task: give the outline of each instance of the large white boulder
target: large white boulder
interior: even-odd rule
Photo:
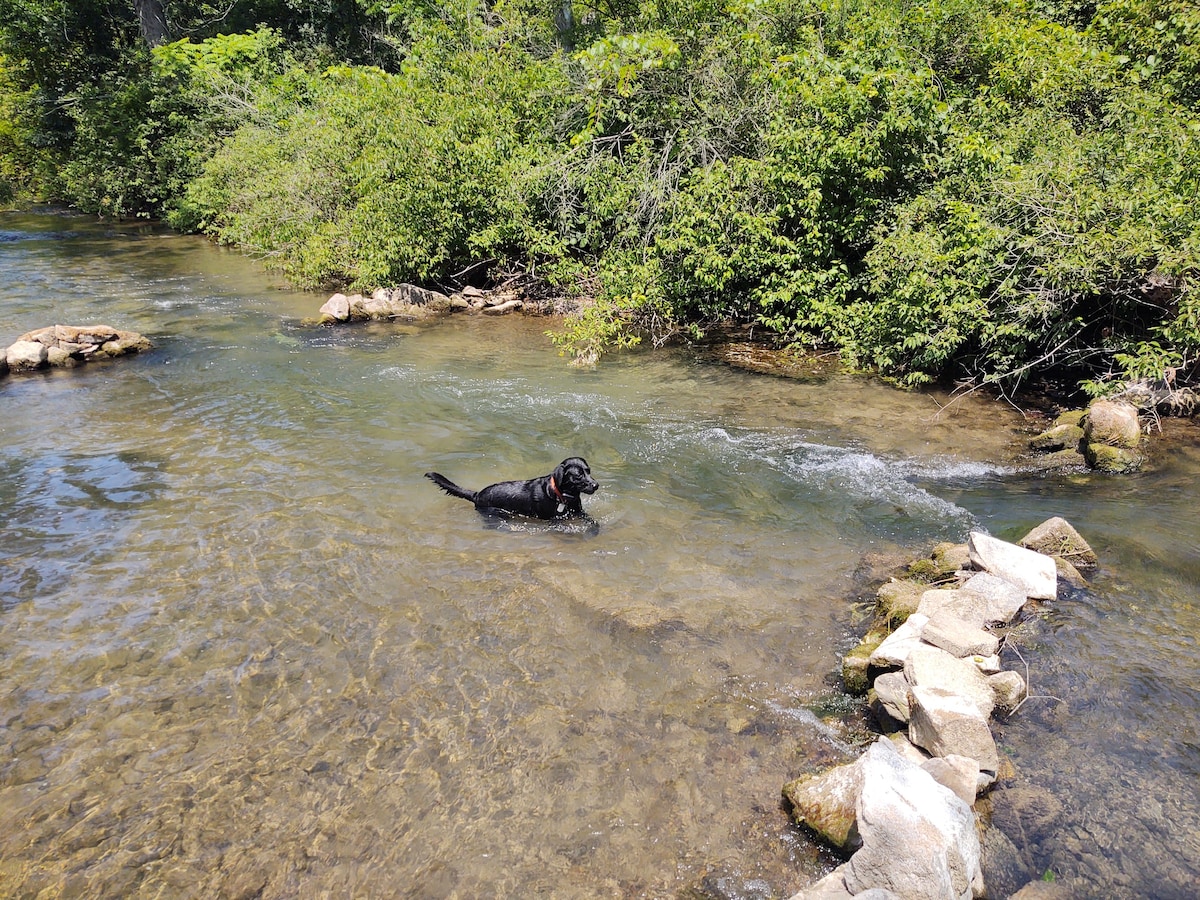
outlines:
[[[46,345],[36,341],[18,340],[8,347],[6,353],[6,361],[9,368],[14,371],[29,370],[39,368],[48,364],[48,349]]]
[[[858,826],[863,845],[840,870],[846,889],[855,897],[868,890],[885,889],[902,898],[921,898],[931,900],[965,900],[983,893],[979,843],[972,809],[962,799],[915,764],[901,758],[887,738],[873,744],[862,757],[862,786],[858,803]]]
[[[980,572],[968,579],[961,587],[962,591],[986,601],[984,614],[986,624],[997,623],[1006,624],[1012,621],[1028,600],[1024,590],[1007,580],[987,572]]]
[[[907,681],[912,687],[932,688],[956,695],[971,703],[985,721],[992,713],[994,706],[994,691],[987,678],[972,661],[957,658],[936,646],[924,644],[912,651],[905,664],[904,674]]]
[[[910,690],[909,740],[934,756],[960,755],[975,760],[980,766],[979,787],[984,788],[994,782],[999,766],[998,752],[987,717],[982,714],[975,700],[944,688],[914,686]]]
[[[1044,600],[1054,600],[1057,595],[1057,569],[1053,560],[1049,557],[976,531],[969,534],[968,549],[972,563],[979,568],[1010,582],[1025,592],[1027,597]]]
[[[949,612],[941,611],[930,618],[922,632],[922,637],[924,641],[942,649],[956,658],[975,656],[989,657],[997,653],[999,645],[999,639],[996,635],[968,623]]]

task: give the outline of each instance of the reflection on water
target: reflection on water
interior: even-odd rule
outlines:
[[[102,322],[147,333],[157,349],[132,360],[0,382],[0,743],[0,895],[193,896],[671,896],[694,884],[719,896],[788,896],[832,862],[787,821],[777,799],[784,780],[849,757],[844,728],[809,711],[831,691],[839,653],[853,641],[850,584],[864,554],[907,553],[980,524],[1001,535],[1060,512],[1075,519],[1112,565],[1096,583],[1098,597],[1065,602],[1025,649],[1051,693],[1072,695],[1069,718],[1044,705],[1006,726],[1024,784],[1045,785],[1085,831],[1096,811],[1063,776],[1036,766],[1047,733],[1109,767],[1145,731],[1162,751],[1131,782],[1138,791],[1196,772],[1195,737],[1172,720],[1200,683],[1176,629],[1190,628],[1194,577],[1165,531],[1146,531],[1141,483],[1035,479],[998,464],[1021,430],[1019,417],[966,401],[952,409],[849,378],[818,385],[764,379],[697,362],[682,353],[647,353],[579,372],[548,350],[539,321],[456,319],[431,327],[303,328],[323,297],[274,290],[255,264],[202,242],[143,227],[107,229],[64,216],[2,216],[0,343],[43,324]],[[601,525],[597,534],[537,525],[492,529],[467,504],[443,496],[421,476],[432,468],[467,486],[540,475],[571,454],[587,456],[602,489],[584,502]],[[1036,827],[1008,827],[1027,868],[1104,877],[1146,878],[1133,855],[1089,847],[1066,861]],[[1144,718],[1115,751],[1086,729],[1088,691],[1104,709],[1136,702]],[[1187,507],[1186,474],[1160,478],[1153,515],[1168,519]],[[1078,647],[1101,617],[1118,642]],[[1177,795],[1171,808],[1189,828],[1200,801]],[[1189,854],[1157,882],[1169,886],[1192,870]],[[1140,668],[1125,667],[1122,640],[1146,651]],[[1089,678],[1071,681],[1073,653],[1087,655]],[[1133,603],[1161,611],[1140,618],[1119,613]]]

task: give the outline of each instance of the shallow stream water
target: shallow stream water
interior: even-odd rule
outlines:
[[[996,890],[1027,876],[1072,879],[1096,896],[1192,897],[1200,872],[1199,655],[1200,516],[1193,492],[1200,442],[1182,425],[1152,474],[1123,479],[1037,474],[1007,462],[1028,426],[1016,410],[979,399],[900,394],[866,379],[779,380],[728,369],[686,350],[637,352],[586,371],[568,366],[545,341],[546,319],[458,317],[427,326],[306,327],[324,296],[284,290],[253,260],[148,226],[104,226],[76,216],[0,214],[0,346],[42,325],[102,323],[147,334],[156,349],[137,358],[0,381],[0,896],[281,897],[674,897],[691,888],[712,897],[787,897],[837,862],[789,823],[778,798],[784,781],[850,757],[861,734],[837,688],[838,656],[856,641],[864,574],[980,528],[1011,539],[1053,514],[1075,522],[1104,560],[1090,592],[1067,595],[1028,627],[1021,647],[1037,694],[999,733],[1015,772],[994,791],[993,821],[1003,840]],[[566,455],[586,456],[602,489],[585,501],[599,531],[531,523],[494,527],[422,478],[433,469],[468,487],[545,474]]]

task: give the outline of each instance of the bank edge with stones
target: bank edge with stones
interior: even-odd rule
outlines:
[[[879,589],[874,624],[865,639],[843,659],[843,677],[848,693],[867,694],[870,708],[884,733],[856,762],[788,783],[782,790],[796,820],[850,857],[845,863],[791,900],[841,900],[848,897],[955,898],[988,897],[981,865],[982,854],[974,809],[976,798],[990,788],[999,774],[1000,760],[989,722],[995,708],[1013,711],[1029,696],[1024,677],[999,665],[1000,634],[1028,604],[1056,599],[1060,580],[1079,586],[1085,583],[1079,570],[1096,566],[1096,555],[1073,527],[1060,517],[1041,523],[1015,545],[975,531],[965,545],[939,544],[930,558],[911,564],[908,579],[893,579]]]

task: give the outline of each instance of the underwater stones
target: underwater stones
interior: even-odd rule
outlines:
[[[117,357],[149,349],[152,345],[147,338],[135,332],[123,331],[105,325],[83,326],[71,326],[55,325],[29,332],[21,336],[0,355],[4,362],[0,375],[10,372],[28,372],[48,367],[73,368],[94,358]]]
[[[1049,600],[1055,599],[1057,595],[1057,573],[1053,560],[1044,555],[992,537],[982,532],[974,531],[968,536],[968,546],[973,564],[987,572],[1008,581],[1025,592],[1027,598]]]

